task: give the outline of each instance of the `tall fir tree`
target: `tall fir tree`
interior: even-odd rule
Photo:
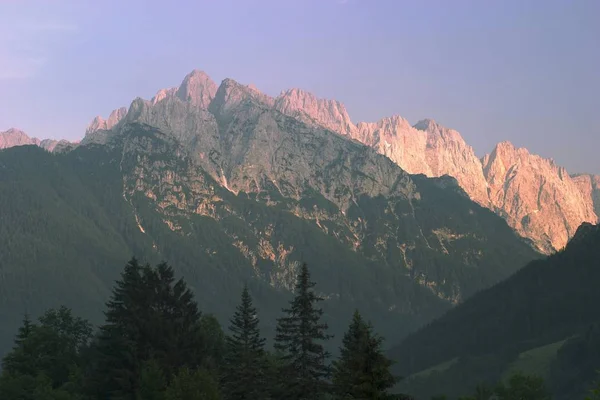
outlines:
[[[200,313],[190,291],[183,280],[175,281],[173,269],[164,262],[153,268],[148,265],[140,265],[134,257],[126,266],[107,305],[106,324],[100,327],[100,332],[95,348],[98,359],[90,375],[89,390],[97,394],[100,398],[133,399],[139,388],[141,372],[145,362],[151,360],[155,361],[167,380],[181,367],[194,367],[200,363]]]
[[[229,328],[230,334],[226,339],[227,347],[222,382],[224,396],[228,400],[264,400],[267,396],[267,381],[265,377],[266,364],[264,348],[265,339],[261,337],[259,329],[259,319],[247,287],[245,285],[241,297],[241,303],[234,314]]]
[[[316,306],[322,299],[313,290],[315,283],[311,281],[307,265],[303,264],[297,279],[294,298],[290,303],[290,307],[283,310],[285,316],[278,319],[275,348],[281,352],[284,367],[280,374],[281,386],[286,398],[292,400],[317,400],[329,391],[329,386],[327,380],[330,374],[330,367],[325,363],[330,354],[324,350],[323,342],[331,338],[326,332],[328,328],[327,324],[320,322],[324,311]]]
[[[35,325],[32,322],[28,313],[25,313],[22,323],[22,325],[19,329],[17,335],[15,339],[15,344],[16,346],[20,346],[27,338],[31,333]]]
[[[353,318],[348,330],[344,336],[339,359],[333,363],[333,383],[337,394],[342,398],[378,400],[391,398],[387,392],[397,381],[389,370],[393,362],[385,357],[382,350],[383,338],[373,333],[372,326],[364,321],[358,311],[355,311]]]

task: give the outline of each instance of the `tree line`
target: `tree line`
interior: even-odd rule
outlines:
[[[183,279],[176,280],[173,268],[164,262],[153,267],[134,258],[127,263],[106,305],[105,321],[96,332],[88,321],[73,315],[67,307],[49,310],[35,323],[26,315],[16,335],[13,349],[3,359],[0,380],[0,399],[5,400],[234,400],[268,400],[275,399],[306,400],[361,399],[366,400],[411,399],[406,395],[390,393],[399,379],[391,373],[392,362],[383,352],[383,338],[374,332],[373,327],[356,311],[343,338],[338,358],[330,363],[324,344],[331,337],[318,304],[323,299],[317,295],[307,265],[303,264],[297,277],[294,296],[277,321],[274,349],[268,351],[259,328],[260,320],[247,286],[243,290],[226,335],[215,318],[200,311],[192,293]],[[464,399],[543,400],[550,398],[541,379],[516,375],[506,384],[492,389],[478,388],[475,395]]]
[[[105,322],[95,333],[89,322],[72,314],[71,310],[65,307],[49,310],[35,323],[26,316],[16,336],[13,350],[4,357],[0,379],[0,399],[22,400],[115,399],[141,400],[202,399],[291,399],[306,400],[340,398],[382,399],[395,398],[388,391],[397,381],[390,372],[391,362],[382,352],[382,340],[357,311],[344,338],[340,357],[331,364],[323,343],[331,338],[318,304],[322,299],[315,293],[307,265],[303,265],[297,278],[295,295],[278,320],[274,349],[269,352],[259,329],[259,316],[248,289],[244,287],[240,302],[230,322],[229,332],[226,336],[215,318],[201,313],[192,293],[183,279],[176,280],[173,268],[164,262],[153,267],[134,258],[127,263],[106,305]]]

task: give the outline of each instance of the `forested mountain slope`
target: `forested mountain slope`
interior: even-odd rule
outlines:
[[[565,250],[544,259],[533,261],[508,279],[474,296],[422,329],[412,334],[390,353],[394,359],[401,360],[397,366],[405,376],[426,370],[439,372],[421,374],[415,381],[406,383],[416,395],[430,395],[435,390],[449,395],[468,394],[479,382],[497,380],[526,352],[536,349],[553,353],[544,356],[548,365],[538,372],[545,375],[557,395],[563,395],[568,390],[578,390],[581,395],[583,379],[593,379],[595,368],[600,367],[586,359],[591,358],[600,364],[600,359],[589,343],[598,341],[597,328],[591,328],[600,321],[598,306],[600,302],[600,226],[583,224]],[[577,376],[580,380],[577,386],[573,381]],[[560,370],[570,372],[556,374]],[[576,348],[588,348],[583,351]]]

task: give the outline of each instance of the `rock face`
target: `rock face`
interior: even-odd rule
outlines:
[[[578,186],[583,195],[587,203],[591,201],[594,206],[595,212],[600,219],[600,175],[581,174],[579,175],[573,175],[572,177],[574,181]]]
[[[350,134],[356,132],[356,127],[352,122],[343,104],[334,100],[318,99],[313,95],[300,89],[291,89],[281,93],[275,101],[275,108],[282,113],[302,119],[307,116],[319,124],[330,130],[346,134]]]
[[[88,126],[86,130],[86,135],[92,134],[97,131],[102,130],[109,130],[116,126],[127,113],[127,108],[122,107],[112,111],[107,120],[105,120],[100,116],[96,116]]]
[[[508,223],[524,236],[531,238],[542,251],[548,252],[563,248],[583,222],[597,222],[591,197],[586,197],[564,168],[558,166],[552,161],[530,153],[525,149],[518,149],[508,142],[504,142],[497,145],[491,154],[485,156],[483,160],[484,174],[489,186],[490,200],[497,211],[507,219]]]
[[[298,88],[281,93],[275,103],[278,110],[307,122],[317,124],[352,138],[375,149],[388,157],[406,171],[412,174],[424,174],[429,177],[452,176],[473,200],[503,216],[518,233],[531,240],[536,248],[547,254],[564,247],[582,222],[597,222],[599,209],[594,210],[593,195],[594,189],[581,178],[578,185],[570,178],[564,169],[557,166],[551,161],[529,153],[524,149],[516,149],[509,143],[500,143],[493,152],[482,160],[477,158],[472,148],[468,146],[457,131],[444,127],[431,120],[423,120],[412,126],[404,118],[397,116],[386,118],[374,123],[363,122],[353,125],[344,106],[340,102],[318,99]]]

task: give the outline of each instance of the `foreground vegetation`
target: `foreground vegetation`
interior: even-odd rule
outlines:
[[[280,399],[305,400],[328,399],[411,399],[406,395],[392,394],[391,390],[399,380],[389,371],[393,363],[382,351],[383,338],[373,332],[373,327],[356,311],[343,338],[339,357],[330,363],[324,344],[331,337],[318,304],[322,299],[316,293],[307,266],[303,265],[297,277],[295,295],[278,320],[273,351],[268,351],[259,328],[259,317],[248,288],[243,289],[240,303],[230,321],[229,331],[226,335],[215,318],[200,312],[191,291],[183,280],[175,280],[173,269],[164,262],[155,267],[140,264],[134,257],[126,266],[114,288],[105,313],[105,323],[94,333],[92,325],[65,307],[49,310],[34,323],[26,316],[16,336],[13,350],[4,357],[0,379],[0,399],[21,400],[82,400],[105,399],[155,400]],[[505,400],[545,400],[551,398],[541,378],[515,374],[507,381],[490,388],[479,386],[472,397],[464,397],[460,400],[478,400],[494,398]],[[600,391],[591,394],[598,400]]]

